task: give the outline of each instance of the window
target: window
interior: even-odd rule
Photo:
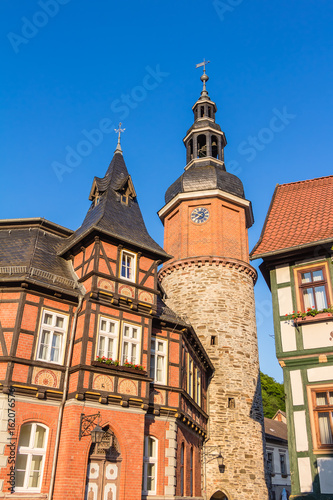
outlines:
[[[37,359],[39,360],[57,363],[62,363],[63,351],[65,343],[65,334],[66,336],[68,318],[63,315],[45,310],[43,312],[39,337],[39,341],[37,351]]]
[[[183,496],[184,496],[184,444],[183,442],[181,446],[180,463],[180,495]]]
[[[193,397],[193,361],[189,355],[188,362],[188,391],[187,391],[190,396]]]
[[[117,360],[118,346],[118,322],[112,320],[104,317],[100,317],[99,324],[98,346],[97,351],[97,355],[100,357],[112,358],[113,360]]]
[[[196,371],[196,384],[195,399],[196,403],[200,406],[201,406],[201,374],[200,370],[196,368],[195,373]]]
[[[126,361],[133,364],[139,364],[140,358],[140,350],[141,332],[141,328],[128,324],[124,324],[123,327],[122,352],[122,363],[123,365]]]
[[[156,383],[166,384],[166,360],[167,346],[167,342],[154,337],[151,341],[151,356],[150,375]]]
[[[287,476],[286,461],[286,455],[284,454],[280,454],[280,471],[282,476]]]
[[[21,428],[19,440],[15,468],[16,466],[15,477],[15,490],[17,491],[30,490],[35,492],[39,492],[41,488],[48,433],[48,428],[41,424],[35,423],[31,423],[29,424],[24,424]]]
[[[193,494],[193,449],[191,446],[190,453],[190,495],[192,498]]]
[[[312,390],[312,402],[314,415],[317,444],[318,448],[325,449],[333,449],[333,387],[326,389],[322,388]]]
[[[144,441],[144,446],[143,469],[143,482],[142,493],[147,495],[148,494],[156,494],[157,463],[157,455],[158,441],[154,438],[150,436],[145,436]]]
[[[328,291],[326,275],[324,266],[316,267],[298,270],[298,284],[300,292],[300,296],[301,308],[306,311],[307,309],[312,308],[319,310],[327,308],[328,300]]]
[[[272,475],[274,475],[274,464],[273,451],[268,451],[267,454],[267,462],[268,472]]]
[[[121,278],[131,281],[135,281],[136,259],[136,255],[132,253],[126,251],[122,251],[121,256]]]

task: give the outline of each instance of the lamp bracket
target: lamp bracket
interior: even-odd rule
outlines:
[[[79,439],[80,441],[82,437],[90,435],[90,434],[93,429],[99,422],[100,416],[100,412],[96,413],[98,414],[86,415],[83,413],[81,413],[80,418]]]
[[[213,460],[217,459],[218,457],[222,455],[220,446],[211,446],[207,447],[208,446],[204,447],[202,453],[203,453],[203,457],[206,459],[206,463],[208,463]]]

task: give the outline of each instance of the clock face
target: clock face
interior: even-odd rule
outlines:
[[[209,217],[209,210],[203,207],[199,207],[194,209],[193,210],[190,217],[192,221],[193,222],[199,224],[203,223],[207,221]]]

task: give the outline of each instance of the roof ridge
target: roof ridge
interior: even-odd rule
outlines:
[[[319,180],[328,179],[332,179],[333,181],[333,175],[328,175],[330,176],[324,176],[316,178],[311,179],[307,179],[300,181],[296,181],[288,183],[282,184],[278,184],[278,187],[282,187],[291,185],[296,184],[310,183],[315,182]]]

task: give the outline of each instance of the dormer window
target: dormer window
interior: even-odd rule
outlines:
[[[98,205],[100,202],[100,197],[98,194],[95,198],[94,202],[94,206]]]
[[[123,250],[121,253],[121,263],[120,274],[121,278],[131,281],[135,281],[136,261],[136,254]]]
[[[128,205],[128,197],[125,193],[125,195],[121,195],[121,203],[127,205]]]

